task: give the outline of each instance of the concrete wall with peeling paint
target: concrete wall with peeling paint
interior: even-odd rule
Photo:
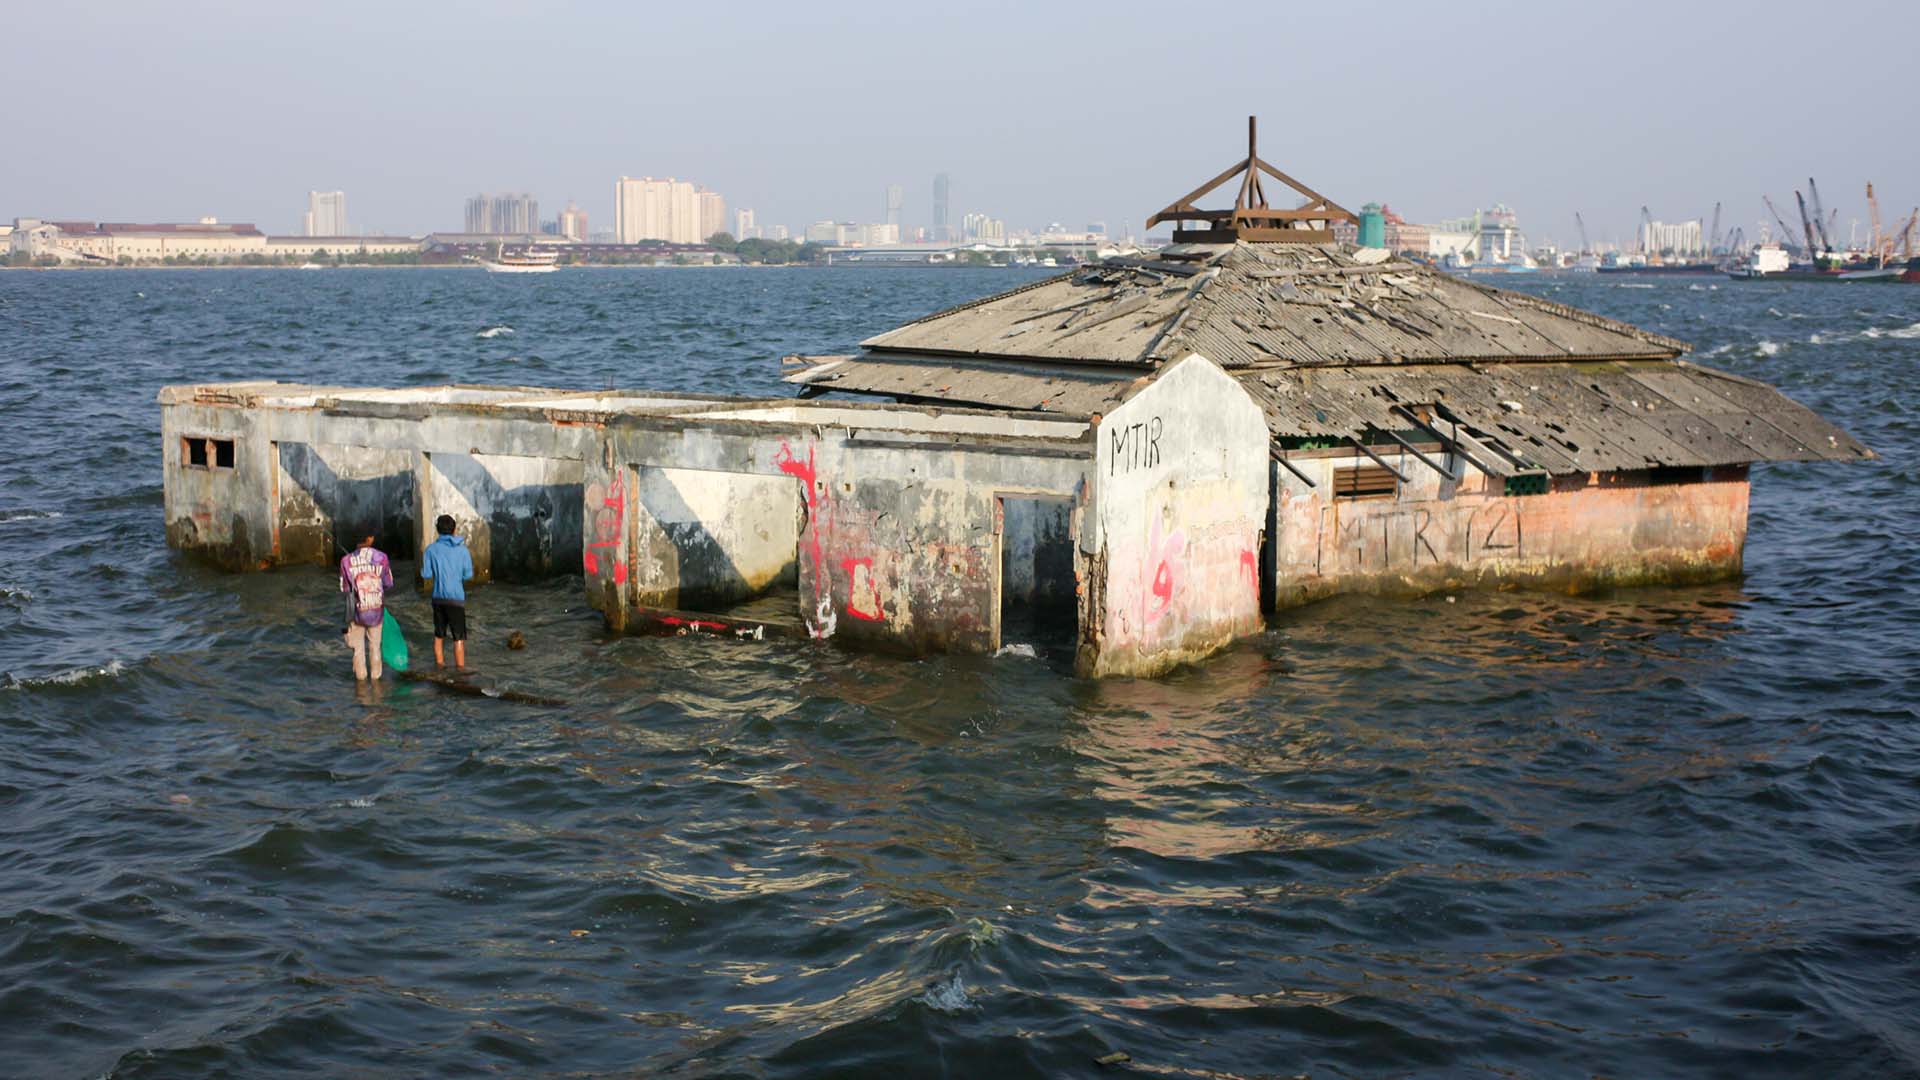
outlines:
[[[813,638],[903,652],[990,651],[999,645],[1000,563],[998,496],[1007,493],[1075,501],[1086,489],[1093,450],[1085,441],[1057,441],[1038,448],[1008,447],[990,435],[897,433],[875,438],[871,428],[802,427],[706,417],[700,425],[627,423],[610,426],[605,454],[586,464],[587,582],[591,601],[615,628],[624,628],[633,610],[657,605],[677,588],[678,551],[660,523],[661,512],[712,538],[733,568],[758,568],[739,582],[785,580],[778,547],[782,520],[802,620]],[[667,501],[662,478],[724,477],[732,495],[690,502],[676,483],[677,506],[668,512],[644,507],[647,496]],[[716,576],[705,564],[697,568],[704,579]]]
[[[1258,562],[1268,502],[1269,435],[1262,412],[1235,379],[1201,357],[1190,356],[1169,367],[1148,386],[1103,418],[1097,429],[1098,557],[1086,589],[1078,667],[1090,675],[1153,675],[1212,652],[1261,626]]]
[[[1748,511],[1747,467],[1555,476],[1546,494],[1506,495],[1502,478],[1486,476],[1434,445],[1428,457],[1462,478],[1448,479],[1407,452],[1376,449],[1405,478],[1391,495],[1362,498],[1332,496],[1335,470],[1374,465],[1368,458],[1334,451],[1291,455],[1288,461],[1315,481],[1315,488],[1275,466],[1274,597],[1282,607],[1341,593],[1416,594],[1449,588],[1522,585],[1582,589],[1613,585],[1699,582],[1733,577],[1740,572]]]
[[[796,551],[801,522],[801,492],[793,478],[673,467],[648,466],[634,470],[635,545],[631,559],[632,602],[640,606],[703,610],[756,596],[771,588],[796,584]]]
[[[418,500],[410,513],[416,549],[434,542],[437,518],[444,513],[455,518],[457,534],[466,539],[475,567],[475,581],[531,581],[580,570],[584,468],[578,459],[490,453],[424,452],[416,455]]]

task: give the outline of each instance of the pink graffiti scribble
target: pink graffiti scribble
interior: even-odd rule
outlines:
[[[1184,572],[1185,537],[1182,531],[1177,530],[1163,538],[1160,524],[1156,519],[1151,536],[1147,564],[1154,567],[1143,602],[1144,621],[1150,623],[1168,611],[1179,588]]]
[[[872,573],[871,558],[850,558],[842,561],[842,566],[849,578],[849,597],[845,610],[850,616],[867,621],[883,621],[885,616],[880,609],[880,599],[877,585]]]
[[[602,493],[597,484],[589,490],[589,503],[596,500],[600,503],[591,513],[591,534],[583,554],[583,567],[588,574],[598,575],[601,571],[601,563],[594,549],[616,549],[619,545],[624,522],[625,492],[623,470],[617,471],[611,486]],[[626,576],[625,562],[615,557],[612,561],[612,572],[616,583],[624,583]]]
[[[831,637],[836,627],[836,619],[832,603],[830,583],[825,564],[825,547],[821,534],[831,526],[826,511],[827,497],[818,489],[814,448],[809,445],[804,462],[797,458],[787,443],[783,441],[775,463],[782,473],[795,478],[802,484],[808,513],[807,529],[809,556],[812,565],[815,597],[815,619],[808,624],[810,635],[815,638]]]
[[[1240,554],[1240,564],[1247,575],[1249,584],[1257,596],[1259,590],[1259,577],[1257,556],[1250,550],[1243,549]]]

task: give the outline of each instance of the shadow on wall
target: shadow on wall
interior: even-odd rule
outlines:
[[[330,564],[368,534],[376,537],[376,546],[396,559],[415,556],[414,482],[410,453],[357,447],[324,447],[339,463],[338,469],[309,444],[279,442],[278,467],[283,474],[276,511],[277,554],[280,562]],[[343,477],[340,470],[369,475]]]
[[[752,598],[776,586],[798,585],[797,553],[801,527],[799,493],[794,480],[714,471],[642,468],[637,478],[641,533],[636,550],[635,585],[641,604],[685,608],[714,607]]]
[[[533,458],[510,458],[524,467],[544,471],[565,470],[571,477],[558,483],[538,482],[506,488],[480,459],[464,454],[434,454],[432,467],[452,486],[487,526],[486,537],[469,537],[477,561],[485,560],[492,580],[524,582],[582,572],[585,491],[579,463]]]

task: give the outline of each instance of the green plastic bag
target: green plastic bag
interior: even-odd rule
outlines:
[[[400,672],[408,671],[409,664],[409,650],[403,632],[390,611],[384,611],[383,616],[381,647],[382,659],[385,665]]]

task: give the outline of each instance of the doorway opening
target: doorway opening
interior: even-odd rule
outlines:
[[[1072,530],[1072,499],[1041,496],[1000,496],[1000,646],[1030,645],[1037,654],[1065,650],[1069,657],[1076,640],[1078,608]]]

